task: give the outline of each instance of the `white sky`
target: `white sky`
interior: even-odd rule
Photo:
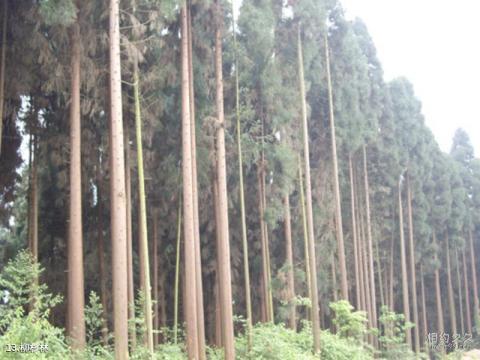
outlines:
[[[468,133],[478,156],[480,149],[480,15],[480,0],[458,0],[454,1],[430,0],[341,0],[348,18],[360,17],[365,22],[377,48],[378,56],[383,66],[386,80],[405,75],[413,84],[416,94],[422,102],[427,125],[431,128],[442,150],[449,152],[454,131],[459,127],[464,128]]]

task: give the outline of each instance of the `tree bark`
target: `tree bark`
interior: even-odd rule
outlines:
[[[177,222],[176,254],[175,276],[174,291],[174,320],[173,327],[174,343],[177,344],[178,332],[178,316],[179,294],[179,288],[180,266],[180,247],[181,239],[182,217],[182,205],[181,196],[179,195]]]
[[[329,110],[329,114],[331,137],[331,144],[333,167],[333,175],[335,199],[336,222],[336,226],[338,253],[339,268],[340,272],[341,298],[348,301],[348,289],[347,272],[345,256],[341,205],[339,178],[338,161],[336,145],[335,125],[334,114],[333,94],[330,70],[330,65],[328,39],[327,32],[325,32],[325,50],[328,88]],[[374,286],[373,289],[373,298],[375,298],[374,293]]]
[[[459,260],[457,247],[455,245],[455,261],[457,288],[458,300],[459,308],[460,322],[461,334],[465,334],[465,326],[463,308],[463,300],[462,287],[460,271],[460,262]]]
[[[119,6],[119,0],[110,0],[109,13],[109,44],[110,48],[109,55],[110,85],[111,99],[110,112],[111,116],[110,123],[110,158],[111,226],[112,256],[113,291],[114,317],[115,359],[120,360],[128,359],[128,314],[127,261],[127,239],[125,189],[125,168],[123,135],[122,112],[121,72],[120,55]]]
[[[352,232],[353,249],[354,253],[355,287],[355,294],[356,306],[357,310],[361,310],[361,303],[359,271],[359,261],[358,257],[359,253],[358,248],[358,243],[356,227],[357,227],[356,222],[355,199],[354,179],[353,172],[352,156],[350,152],[349,157],[349,174],[350,186],[351,208]]]
[[[183,177],[184,247],[185,271],[185,293],[184,302],[186,326],[186,334],[187,350],[189,359],[199,359],[199,347],[196,292],[196,264],[195,231],[193,190],[192,167],[192,159],[190,99],[189,90],[188,30],[187,9],[185,3],[181,9],[181,20],[182,80],[182,169]]]
[[[423,334],[425,338],[429,332],[428,324],[427,319],[427,315],[426,298],[425,293],[424,278],[423,267],[421,263],[420,266],[421,286],[422,308],[422,312],[423,330]],[[428,351],[427,347],[424,351]]]
[[[439,269],[438,266],[435,270],[435,286],[436,298],[437,320],[437,332],[440,334],[444,333],[445,328],[444,327],[443,309],[442,302],[440,283],[440,278]],[[433,235],[433,239],[435,247],[437,242],[436,239],[436,234],[434,230]],[[435,261],[438,261],[437,251],[436,253],[435,251]]]
[[[220,284],[219,282],[222,311],[222,324],[224,349],[225,359],[232,360],[235,358],[235,351],[233,321],[230,254],[228,210],[226,163],[225,155],[225,128],[222,67],[222,27],[221,6],[219,0],[216,0],[216,20],[215,43],[215,63],[216,85],[216,104],[218,125],[216,137],[217,171],[218,191],[219,215],[221,234],[221,241],[219,245],[218,252],[220,260],[219,264]]]
[[[314,340],[314,349],[316,353],[320,353],[320,328],[319,309],[318,296],[317,277],[314,230],[311,186],[310,165],[309,140],[307,118],[306,95],[304,79],[303,56],[300,28],[298,30],[298,49],[299,83],[300,91],[301,111],[303,127],[303,144],[304,156],[305,176],[306,198],[306,211],[307,217],[308,239],[309,266],[312,310],[311,314],[312,320],[312,328]]]
[[[82,210],[81,164],[81,121],[80,98],[80,40],[80,29],[77,22],[72,26],[71,41],[71,94],[70,117],[70,194],[68,234],[68,326],[67,333],[72,340],[72,347],[77,350],[82,350],[85,346],[84,292],[83,249]]]
[[[288,322],[289,326],[292,330],[296,330],[296,310],[294,302],[295,295],[294,280],[293,250],[290,207],[289,195],[288,193],[284,195],[284,229],[286,244],[286,254],[287,276],[287,285],[289,308],[290,306],[289,313]]]
[[[473,294],[473,299],[474,303],[473,312],[474,326],[478,327],[480,323],[479,312],[479,301],[477,281],[476,270],[476,261],[475,252],[473,244],[473,239],[472,230],[470,227],[469,231],[469,235],[470,257],[470,261],[472,278],[473,290],[472,288]]]
[[[3,120],[4,114],[5,92],[5,70],[6,64],[7,30],[8,8],[8,0],[4,0],[3,16],[2,25],[2,42],[1,46],[0,83],[0,156],[2,151]]]
[[[449,306],[450,324],[450,328],[451,334],[457,334],[457,326],[456,313],[454,297],[453,290],[453,285],[451,273],[452,271],[450,257],[449,240],[448,231],[447,229],[445,234],[446,240],[446,251],[447,273],[447,293]]]
[[[410,309],[409,298],[408,277],[407,272],[406,253],[406,249],[404,235],[403,213],[402,202],[402,194],[401,190],[402,182],[402,174],[398,184],[398,198],[399,222],[400,244],[401,265],[402,279],[403,310],[405,318],[405,322],[410,322]],[[407,343],[411,349],[412,346],[412,338],[410,329],[406,329],[405,332]]]
[[[158,251],[158,220],[156,212],[154,208],[153,213],[153,230],[152,237],[153,247],[152,251],[153,255],[153,265],[152,263],[153,271],[153,284],[152,288],[153,292],[153,302],[154,306],[153,311],[154,315],[153,320],[153,331],[159,331],[159,274]],[[159,340],[158,332],[153,334],[153,342],[155,348],[158,344]]]
[[[413,329],[414,335],[415,352],[418,354],[420,351],[419,319],[418,313],[416,279],[415,256],[415,251],[413,229],[413,222],[412,199],[412,192],[410,184],[410,177],[407,171],[406,183],[407,181],[407,207],[408,217],[409,239],[409,252],[410,254],[409,261],[411,277],[411,295],[412,299],[413,321],[415,325]]]
[[[470,296],[468,278],[468,274],[467,263],[465,253],[465,249],[462,249],[463,274],[464,280],[465,297],[466,311],[466,320],[467,330],[469,334],[473,334],[472,331],[472,324],[470,298]]]

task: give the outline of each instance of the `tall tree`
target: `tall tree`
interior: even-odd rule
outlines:
[[[7,32],[8,8],[8,0],[4,0],[3,3],[2,33],[2,38],[0,58],[0,120],[0,155],[2,152],[3,121],[4,115],[5,93],[5,70],[6,66]]]

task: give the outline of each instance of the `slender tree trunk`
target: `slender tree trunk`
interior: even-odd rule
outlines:
[[[152,302],[150,274],[148,237],[147,222],[144,173],[142,136],[142,126],[139,83],[138,64],[138,60],[136,57],[134,61],[133,80],[133,86],[135,106],[135,119],[136,135],[138,175],[139,199],[139,218],[140,250],[143,256],[143,263],[141,269],[141,277],[145,286],[143,287],[145,303],[144,308],[144,315],[146,332],[145,336],[150,355],[153,358],[154,345],[153,336]]]
[[[435,270],[435,287],[436,297],[437,319],[437,332],[440,334],[444,333],[445,328],[444,327],[443,309],[442,302],[440,283],[440,278],[439,269],[438,266]],[[433,238],[434,244],[436,247],[436,235],[434,230],[433,234]],[[435,253],[435,263],[436,261],[437,263],[438,259],[437,253]]]
[[[303,182],[302,163],[300,155],[298,157],[299,179],[300,194],[300,198],[302,213],[302,222],[304,242],[305,266],[307,293],[308,299],[312,300],[312,294],[310,269],[309,250],[309,238],[307,220],[305,199]],[[307,319],[311,321],[311,312],[307,307]]]
[[[453,285],[451,273],[452,271],[450,257],[448,229],[445,234],[446,238],[446,252],[447,274],[447,293],[449,306],[450,324],[450,328],[451,334],[457,334],[457,328],[456,313],[454,297],[453,290]]]
[[[195,260],[196,286],[197,325],[198,327],[198,341],[200,360],[206,360],[205,343],[205,333],[204,314],[203,291],[202,270],[201,257],[201,246],[199,226],[198,186],[197,181],[196,146],[195,106],[194,84],[193,63],[192,29],[191,12],[191,1],[188,1],[187,7],[188,37],[189,88],[190,102],[191,130],[192,162],[192,179],[193,187],[192,191],[193,195],[194,210]]]
[[[415,352],[418,354],[420,350],[419,320],[418,311],[417,298],[416,279],[415,256],[415,251],[413,229],[413,223],[412,200],[412,192],[411,188],[410,183],[409,173],[407,171],[406,183],[407,181],[407,207],[408,217],[409,239],[409,251],[410,255],[409,260],[411,279],[411,295],[412,299],[413,321],[415,325],[413,329],[414,335]]]
[[[331,136],[331,144],[333,167],[333,175],[335,199],[337,244],[338,246],[338,258],[340,271],[341,295],[343,300],[348,300],[348,289],[347,272],[345,256],[345,252],[343,232],[340,191],[338,163],[336,143],[333,97],[333,93],[331,79],[328,40],[327,32],[325,34],[325,51],[326,61],[329,105],[329,113]]]
[[[114,323],[115,359],[120,360],[128,359],[128,309],[127,262],[127,240],[125,186],[125,169],[123,136],[122,113],[121,71],[120,56],[119,6],[119,0],[110,0],[109,13],[109,43],[110,47],[109,56],[111,102],[110,139],[111,155],[110,153],[111,211],[112,268],[113,280]]]
[[[249,260],[248,257],[248,246],[246,220],[245,207],[244,182],[243,169],[243,159],[241,135],[240,108],[239,75],[236,34],[235,17],[233,16],[232,25],[233,23],[233,32],[235,64],[235,105],[236,125],[237,129],[236,134],[238,159],[239,175],[240,187],[239,185],[240,206],[242,230],[242,240],[243,260],[244,274],[245,292],[246,314],[248,344],[249,350],[252,345],[252,311],[250,287]],[[232,1],[232,15],[234,12],[234,5]]]
[[[295,295],[294,280],[293,250],[292,239],[291,221],[290,206],[289,195],[285,193],[284,198],[284,228],[286,243],[286,254],[287,276],[288,301],[290,306],[289,317],[288,322],[289,326],[292,330],[296,330],[296,310],[294,302]]]
[[[182,59],[182,161],[183,183],[183,202],[184,248],[185,270],[185,289],[184,306],[185,312],[184,317],[186,321],[187,349],[189,359],[199,359],[199,347],[196,292],[196,261],[194,208],[193,193],[192,164],[191,123],[189,85],[188,32],[187,9],[185,3],[181,10],[181,36]]]
[[[394,311],[395,307],[394,288],[394,265],[395,235],[394,237],[395,231],[395,220],[393,219],[394,226],[392,228],[392,236],[391,241],[390,256],[389,277],[389,306],[391,311]],[[395,217],[394,211],[392,215],[394,219]]]
[[[219,0],[216,1],[215,59],[216,89],[216,98],[217,118],[219,125],[217,130],[216,139],[217,169],[219,215],[221,234],[221,241],[218,251],[220,259],[219,265],[220,283],[220,293],[222,309],[222,324],[225,359],[234,360],[235,356],[232,299],[230,255],[229,238],[228,206],[227,189],[227,181],[225,151],[225,128],[224,109],[223,86],[222,61],[222,27],[221,6]]]
[[[217,252],[216,262],[215,277],[216,295],[215,293],[216,311],[215,315],[216,327],[215,329],[216,333],[216,339],[219,347],[224,347],[223,336],[223,309],[221,305],[220,288],[220,284],[219,265],[220,261],[219,257],[219,253]],[[212,180],[213,188],[213,198],[215,219],[216,241],[216,245],[219,249],[222,240],[221,227],[221,222],[219,209],[219,205],[218,182],[216,177],[217,169],[216,171],[217,165],[216,160],[214,160],[212,166],[214,176]],[[213,152],[215,153],[214,149],[215,145],[213,147]]]
[[[375,260],[377,271],[378,281],[380,293],[380,302],[382,307],[386,304],[385,299],[385,290],[383,284],[384,284],[383,280],[381,264],[380,256],[379,251],[378,239],[377,238],[374,242],[375,246]]]
[[[153,265],[152,263],[153,271],[153,296],[154,310],[153,327],[153,331],[159,331],[159,275],[158,252],[158,221],[157,214],[155,210],[153,210],[153,233],[152,237],[153,247],[152,251],[153,253]],[[158,346],[159,338],[158,333],[154,333],[153,338],[154,347]]]
[[[358,243],[356,227],[355,197],[354,182],[352,156],[353,155],[349,154],[349,174],[350,186],[351,208],[352,232],[353,248],[354,256],[355,296],[356,302],[356,306],[357,310],[361,310],[361,303],[359,271],[359,261],[358,257],[359,253],[358,248]]]
[[[5,74],[7,38],[7,30],[8,8],[8,0],[4,0],[2,27],[2,42],[1,46],[0,83],[0,155],[2,151],[2,139],[3,131],[2,133],[3,125],[4,110],[5,96]]]
[[[127,280],[128,302],[128,318],[130,323],[129,330],[129,338],[131,349],[136,349],[136,327],[132,324],[135,324],[135,297],[133,271],[133,251],[132,228],[132,213],[131,184],[130,149],[129,128],[128,123],[125,127],[125,178],[126,200],[126,216],[127,224],[126,222],[127,232]]]
[[[363,234],[361,230],[361,222],[359,203],[360,203],[359,184],[358,180],[354,185],[355,210],[354,214],[356,218],[357,248],[358,254],[359,274],[360,298],[361,309],[367,312],[367,316],[369,323],[368,325],[371,326],[371,320],[369,308],[367,305],[366,282],[366,274],[364,270],[365,268],[366,261],[364,261],[364,245]]]
[[[314,230],[311,186],[310,165],[309,140],[308,131],[307,116],[306,95],[304,79],[303,56],[300,29],[299,27],[298,34],[298,55],[299,77],[300,96],[302,121],[303,125],[303,137],[306,195],[306,211],[307,217],[308,239],[309,266],[311,295],[312,311],[311,315],[312,319],[312,328],[314,340],[314,349],[316,353],[320,352],[320,328],[319,309],[318,296],[317,277]]]
[[[365,224],[365,219],[363,211],[359,211],[360,237],[360,246],[362,257],[361,265],[362,263],[363,265],[365,302],[365,306],[367,313],[368,324],[370,328],[373,328],[373,319],[374,317],[372,303],[374,300],[371,296],[371,284],[369,278],[369,262],[368,247],[366,243]],[[369,334],[369,340],[372,345],[374,343],[373,334]]]
[[[465,249],[462,249],[463,274],[464,280],[465,297],[466,311],[466,320],[467,330],[469,334],[473,334],[472,331],[472,324],[470,298],[470,296],[468,278],[467,261],[466,263]]]
[[[455,245],[455,261],[457,288],[458,299],[459,307],[460,322],[461,334],[465,334],[465,326],[463,308],[463,300],[462,287],[460,271],[460,262],[459,260],[457,247]]]
[[[99,265],[100,287],[100,294],[102,306],[102,338],[104,345],[108,345],[108,325],[107,316],[108,312],[107,289],[107,277],[105,265],[104,235],[103,231],[104,227],[103,214],[103,203],[102,178],[102,170],[101,153],[99,150],[99,154],[97,166],[97,211],[98,209],[97,218],[97,237],[98,235],[97,244],[97,248]]]
[[[177,344],[178,330],[178,316],[179,294],[179,288],[180,266],[180,247],[181,239],[182,217],[182,205],[181,196],[179,195],[178,209],[177,222],[177,227],[176,250],[176,258],[174,292],[174,320],[173,327],[174,343]]]
[[[402,181],[400,178],[398,185],[398,197],[399,221],[400,243],[401,266],[402,278],[402,284],[403,306],[403,311],[405,318],[405,322],[409,322],[410,320],[409,288],[408,287],[407,262],[406,264],[406,249],[404,235],[403,213],[402,202],[402,196],[401,189]],[[410,348],[412,347],[412,338],[410,329],[406,329],[406,341]]]
[[[29,236],[30,251],[34,259],[34,261],[38,262],[38,201],[39,203],[38,196],[39,192],[38,187],[38,135],[36,132],[33,137],[32,152],[31,180],[30,197],[30,213]],[[36,119],[37,113],[35,110],[34,115],[34,120],[36,125]],[[37,284],[39,279],[36,279]]]
[[[70,193],[68,251],[68,326],[67,333],[72,340],[72,348],[82,350],[85,346],[84,294],[83,249],[82,218],[81,155],[81,126],[80,93],[80,29],[78,23],[75,23],[72,28],[71,39],[71,49],[72,53],[71,62],[71,94],[70,117]]]
[[[476,261],[475,252],[473,244],[473,239],[472,230],[470,227],[469,232],[470,259],[473,289],[472,288],[473,294],[473,302],[474,300],[473,315],[474,323],[475,327],[480,326],[479,309],[479,301],[477,281],[476,270]]]
[[[262,284],[261,288],[260,295],[262,310],[262,315],[261,317],[262,321],[269,322],[271,321],[269,309],[267,287],[269,283],[266,257],[265,234],[265,225],[263,204],[262,185],[261,171],[260,168],[257,168],[258,199],[258,203],[260,222],[260,237],[261,247],[262,269],[262,276],[261,280]]]
[[[219,290],[218,277],[218,273],[216,273],[215,278],[215,286],[214,290],[215,302],[215,345],[219,348],[223,347],[222,338],[222,329],[221,310],[220,301]]]
[[[331,255],[331,259],[330,263],[331,267],[332,285],[333,301],[333,302],[337,302],[338,300],[337,285],[336,266],[335,259],[335,255],[333,252]]]
[[[427,315],[426,298],[425,293],[424,278],[423,267],[421,263],[420,265],[421,286],[422,308],[422,314],[423,328],[423,332],[424,340],[429,332],[429,331],[427,319]],[[424,349],[424,351],[428,351],[428,349]]]

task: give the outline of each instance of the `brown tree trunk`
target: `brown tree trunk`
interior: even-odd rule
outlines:
[[[448,229],[445,234],[446,240],[446,252],[447,274],[447,293],[449,306],[450,324],[450,328],[451,334],[457,334],[457,328],[456,313],[454,297],[453,288],[453,284],[451,274],[452,271],[450,257]]]
[[[216,137],[217,171],[218,191],[219,215],[221,234],[221,241],[219,245],[218,252],[220,260],[219,265],[220,282],[219,282],[222,311],[222,324],[224,349],[225,359],[232,360],[235,358],[235,351],[233,321],[230,254],[227,187],[227,181],[225,151],[225,128],[222,67],[222,30],[223,26],[221,12],[221,6],[219,0],[216,0],[215,4],[216,16],[215,47],[216,100],[218,127]]]
[[[338,301],[337,284],[336,273],[336,269],[335,256],[333,252],[331,255],[331,259],[330,263],[331,267],[332,285],[333,302],[337,302]]]
[[[437,319],[437,332],[440,334],[444,333],[445,328],[444,327],[443,309],[442,302],[440,283],[440,278],[439,269],[438,266],[435,270],[435,287],[436,297]],[[433,234],[433,238],[434,244],[436,247],[436,235],[434,230]],[[437,263],[438,259],[437,253],[435,253],[435,263],[436,261]]]
[[[1,47],[0,82],[0,155],[2,151],[2,135],[4,111],[5,95],[5,71],[7,39],[7,30],[8,8],[8,0],[4,0],[3,16],[2,25],[2,42]]]
[[[206,360],[205,343],[205,327],[204,314],[203,289],[201,255],[201,246],[199,226],[198,192],[196,154],[196,137],[195,114],[194,76],[193,71],[193,54],[192,31],[191,8],[191,0],[187,5],[188,39],[188,52],[189,74],[189,87],[190,105],[191,127],[192,164],[192,177],[193,189],[192,189],[194,208],[195,250],[195,262],[196,284],[197,318],[199,350],[200,360]]]
[[[470,227],[469,231],[469,235],[470,257],[470,261],[472,278],[473,290],[472,288],[473,294],[473,318],[475,326],[479,326],[480,322],[479,313],[479,301],[477,281],[476,270],[476,261],[475,252],[473,244],[473,239],[472,230]]]
[[[333,92],[331,80],[328,40],[327,34],[325,31],[325,51],[326,57],[327,79],[328,88],[329,108],[330,129],[331,135],[331,144],[333,167],[333,177],[334,183],[336,223],[337,242],[338,250],[337,250],[340,272],[341,298],[348,301],[348,291],[347,270],[346,266],[342,219],[341,204],[340,189],[339,180],[338,161],[336,145],[335,124],[334,117]],[[374,285],[373,288],[373,299],[374,297]]]
[[[468,274],[467,263],[465,253],[465,249],[462,249],[462,253],[463,273],[464,282],[465,296],[465,303],[466,307],[465,311],[466,319],[467,330],[469,334],[473,334],[472,331],[472,324],[470,298],[470,296],[468,278]]]
[[[195,233],[194,208],[193,193],[192,164],[191,123],[189,85],[188,31],[187,9],[185,3],[181,9],[181,24],[182,76],[182,158],[183,190],[184,248],[185,270],[185,279],[184,316],[186,323],[186,336],[187,350],[189,359],[199,359],[199,350],[196,289],[196,264]]]
[[[320,326],[319,309],[316,262],[315,242],[313,216],[312,195],[311,186],[310,163],[309,140],[307,118],[306,93],[304,79],[303,52],[302,48],[300,28],[298,30],[298,46],[297,50],[299,69],[299,79],[300,95],[303,132],[303,143],[305,174],[306,202],[307,225],[308,231],[308,244],[311,300],[312,308],[311,312],[312,322],[312,328],[314,340],[314,348],[315,352],[319,353],[321,348],[320,341]]]
[[[31,167],[30,191],[29,216],[29,248],[32,255],[35,261],[38,261],[38,192],[38,158],[38,135],[36,132],[33,136],[33,140],[31,152],[32,152]],[[34,121],[36,125],[36,118],[38,112],[34,111]],[[35,280],[38,282],[38,279]]]
[[[363,233],[361,230],[361,226],[362,222],[361,217],[361,213],[359,205],[360,201],[359,186],[359,181],[356,181],[354,189],[355,207],[356,224],[358,260],[359,268],[360,299],[361,309],[367,312],[367,318],[369,322],[368,326],[371,326],[371,318],[369,308],[367,303],[366,282],[366,278],[367,278],[365,270],[366,261],[364,259],[364,244]]]
[[[422,315],[423,327],[422,325],[424,340],[429,332],[427,318],[426,297],[425,294],[424,277],[423,268],[422,264],[420,264],[421,287],[422,307]],[[424,351],[428,351],[428,349],[424,349]]]
[[[415,325],[413,329],[414,333],[414,337],[415,351],[418,354],[420,350],[419,321],[417,298],[416,279],[415,256],[415,251],[413,229],[413,223],[412,200],[412,190],[411,190],[409,174],[407,173],[406,181],[407,183],[407,207],[408,217],[409,239],[409,253],[410,255],[409,260],[411,279],[411,290],[413,317],[413,321]]]
[[[394,245],[395,243],[394,228],[392,228],[392,236],[391,241],[390,256],[389,277],[389,307],[391,311],[394,311],[395,307],[394,288],[394,253],[395,247]]]
[[[154,346],[157,347],[159,340],[158,333],[155,332],[159,330],[159,275],[158,252],[158,221],[157,214],[155,210],[153,210],[153,227],[152,236],[153,250],[152,248],[153,256],[153,260],[152,264],[153,270],[153,282],[152,287],[154,308],[153,309],[154,316],[153,321],[153,329],[154,331],[153,338]]]
[[[357,237],[356,224],[355,197],[354,180],[353,171],[352,156],[353,155],[349,154],[349,174],[350,186],[351,208],[352,232],[352,236],[354,256],[354,265],[355,287],[355,292],[356,306],[357,310],[361,309],[360,281],[359,276],[360,276],[359,261],[358,241]]]
[[[284,198],[284,228],[286,244],[286,254],[287,276],[287,286],[288,294],[287,298],[289,303],[290,308],[288,320],[289,327],[293,330],[296,330],[296,310],[294,302],[295,294],[294,282],[293,247],[292,242],[291,219],[290,208],[289,195],[285,193]]]
[[[402,279],[403,310],[403,313],[405,317],[405,322],[410,322],[410,309],[409,298],[408,277],[407,272],[406,253],[406,249],[404,235],[403,213],[402,200],[402,196],[401,189],[402,181],[400,178],[398,185],[398,198],[399,222],[400,244],[401,265]],[[410,348],[412,347],[412,338],[410,329],[405,329],[406,337],[406,341]]]
[[[112,256],[113,291],[114,319],[115,359],[120,360],[128,359],[128,307],[127,268],[127,239],[125,189],[125,169],[123,136],[122,113],[121,71],[120,56],[119,6],[119,0],[110,0],[109,13],[109,58],[111,103],[110,116],[110,164],[111,170],[110,174],[111,226]]]
[[[462,285],[460,271],[460,262],[459,260],[457,247],[455,245],[455,261],[457,288],[458,300],[459,308],[460,322],[461,334],[465,334],[465,326],[463,308],[463,302]]]
[[[80,29],[77,22],[72,26],[71,41],[71,94],[70,117],[70,190],[68,250],[68,325],[67,334],[72,340],[72,348],[82,350],[85,346],[84,292],[83,251],[81,170],[81,126],[80,93]]]

